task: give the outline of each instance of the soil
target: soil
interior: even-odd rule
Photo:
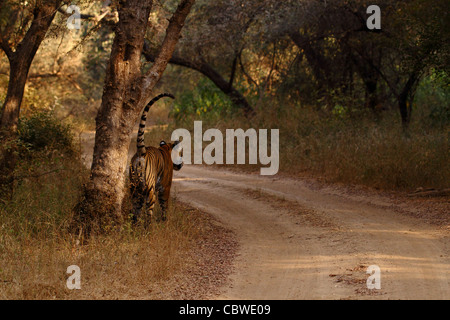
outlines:
[[[202,167],[186,165],[175,177],[175,184],[178,199],[211,214],[234,232],[240,245],[230,284],[216,298],[223,299],[445,299],[450,299],[449,210],[449,199],[425,200],[420,207],[415,199],[402,200],[366,191],[358,193],[343,186],[326,186],[296,179],[282,178],[270,178]],[[380,267],[381,289],[368,289],[367,280],[371,274],[365,273],[371,264]]]
[[[236,254],[223,255],[228,258],[232,268],[216,270],[227,275],[227,280],[219,281],[214,288],[209,287],[206,298],[223,299],[395,299],[450,299],[450,202],[448,197],[432,198],[418,198],[342,185],[331,185],[309,179],[290,178],[285,175],[269,177],[197,165],[186,165],[179,171],[174,173],[173,195],[176,199],[211,216],[219,227],[232,231],[220,233],[237,239]],[[379,266],[381,289],[368,289],[367,279],[372,275],[367,273],[369,266]],[[92,148],[92,135],[84,135],[84,150]],[[216,250],[213,256],[220,255],[229,249]],[[230,246],[235,246],[235,242],[229,240]]]

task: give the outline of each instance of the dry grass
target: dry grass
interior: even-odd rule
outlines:
[[[201,231],[198,221],[199,217],[187,214],[178,207],[173,209],[167,222],[163,224],[155,224],[148,228],[143,227],[111,232],[110,234],[92,237],[86,245],[77,245],[68,234],[61,234],[48,240],[41,238],[20,239],[3,235],[0,240],[2,248],[0,260],[1,270],[0,299],[135,299],[170,298],[177,294],[167,287],[173,277],[183,272],[196,263],[191,251]],[[66,270],[69,265],[78,265],[81,271],[81,290],[69,290],[66,285],[67,277]]]
[[[419,187],[430,188],[447,188],[450,180],[450,157],[448,135],[448,130],[424,128],[418,122],[411,124],[410,130],[406,136],[400,126],[394,119],[396,115],[388,116],[378,124],[366,119],[325,121],[319,118],[303,117],[297,124],[297,129],[291,127],[284,131],[284,152],[280,152],[281,156],[280,164],[283,171],[288,171],[298,174],[315,175],[329,181],[364,185],[387,190],[414,190]]]
[[[225,232],[210,222],[207,216],[195,210],[174,202],[170,207],[167,221],[163,223],[152,222],[149,226],[125,224],[103,235],[93,235],[86,244],[80,245],[66,229],[71,220],[72,210],[78,199],[78,190],[87,177],[87,171],[76,158],[74,161],[64,160],[62,170],[22,180],[16,191],[13,201],[0,204],[0,299],[165,299],[201,297],[214,290],[206,282],[196,292],[192,292],[192,283],[201,283],[200,280],[184,275],[194,273],[199,268],[198,264],[205,260],[211,261],[213,249],[203,253],[199,243],[210,233],[216,234]],[[69,290],[66,285],[69,276],[66,272],[69,265],[78,265],[81,271],[81,290]],[[225,265],[212,277],[223,281]],[[207,271],[211,266],[201,267]],[[40,168],[43,172],[48,169]]]
[[[450,149],[448,137],[448,127],[427,127],[424,120],[418,114],[411,125],[408,134],[404,133],[399,122],[399,117],[396,111],[386,112],[382,120],[377,122],[372,119],[370,114],[353,117],[332,116],[316,109],[294,105],[290,106],[280,106],[277,102],[267,103],[258,113],[256,117],[250,120],[240,117],[215,121],[203,121],[203,132],[210,128],[218,128],[224,133],[227,128],[241,128],[245,130],[249,128],[264,129],[278,128],[280,132],[280,173],[285,175],[320,178],[328,182],[340,182],[367,186],[380,189],[410,191],[420,187],[442,189],[449,187],[450,175]],[[234,165],[235,169],[258,172],[262,165]],[[183,127],[193,132],[193,121],[198,119],[187,118],[177,127]],[[170,136],[170,131],[165,134]]]

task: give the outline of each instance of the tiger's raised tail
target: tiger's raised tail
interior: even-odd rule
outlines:
[[[140,122],[139,127],[137,138],[137,150],[138,156],[140,156],[144,155],[146,151],[145,147],[144,138],[144,132],[147,116],[147,114],[151,106],[160,99],[164,97],[169,97],[173,99],[175,99],[175,98],[172,94],[168,93],[163,93],[153,98],[146,106],[143,111]]]

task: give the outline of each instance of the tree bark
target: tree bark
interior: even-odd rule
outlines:
[[[415,88],[420,77],[417,72],[413,72],[408,79],[399,95],[397,97],[398,104],[401,117],[403,130],[407,131],[410,122],[412,110],[412,106],[415,94]]]
[[[166,36],[153,65],[145,75],[141,73],[141,57],[148,20],[152,5],[152,1],[144,0],[128,0],[119,7],[119,21],[115,30],[115,36],[106,75],[101,107],[96,118],[96,134],[90,182],[85,188],[83,198],[78,205],[75,222],[76,232],[83,228],[88,234],[95,226],[101,231],[104,226],[115,220],[121,221],[123,217],[123,205],[127,189],[125,185],[125,169],[127,164],[128,150],[132,130],[142,109],[151,98],[151,91],[161,77],[174,50],[185,20],[195,0],[182,0],[172,17],[166,32]]]
[[[0,36],[0,47],[8,57],[10,65],[10,72],[7,92],[0,119],[0,129],[2,137],[5,141],[9,141],[8,146],[3,148],[0,163],[0,185],[2,190],[2,194],[8,198],[12,197],[14,184],[14,171],[17,160],[17,154],[14,142],[16,138],[21,104],[23,96],[28,73],[35,55],[49,28],[56,13],[56,9],[62,1],[45,1],[37,4],[33,12],[33,20],[29,28],[21,42],[19,43],[14,52],[10,47],[6,39]],[[10,21],[9,25],[13,25],[16,21]]]
[[[379,117],[379,112],[378,105],[379,101],[377,91],[377,80],[371,80],[364,80],[365,85],[366,89],[365,105],[365,109],[366,108],[372,111],[377,118]]]
[[[330,80],[330,76],[332,72],[329,63],[325,58],[320,51],[314,48],[309,40],[298,31],[293,31],[288,34],[291,39],[296,46],[300,49],[304,51],[308,63],[311,67],[312,72],[318,83],[319,87],[319,92],[324,92],[322,91],[327,90],[323,88],[332,88],[334,85],[333,81]]]

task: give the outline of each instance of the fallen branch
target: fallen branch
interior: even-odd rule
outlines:
[[[435,197],[450,196],[450,188],[443,189],[439,190],[433,189],[426,189],[420,188],[415,191],[415,192],[408,194],[408,197]]]
[[[34,178],[38,178],[45,175],[61,171],[67,171],[70,169],[60,168],[58,169],[56,169],[41,173],[37,174],[24,175],[20,176],[16,176],[15,178],[17,179]]]

